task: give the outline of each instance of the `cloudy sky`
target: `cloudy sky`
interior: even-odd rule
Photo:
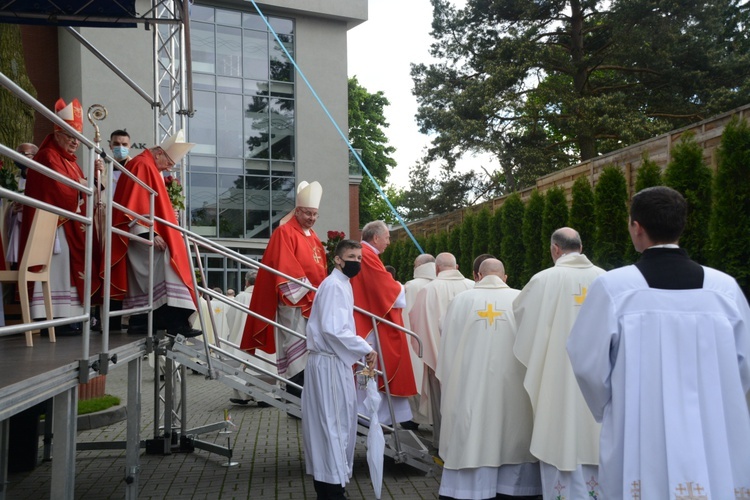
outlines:
[[[384,112],[390,126],[385,130],[390,144],[397,149],[393,156],[399,165],[391,173],[389,182],[400,187],[407,187],[409,169],[423,156],[425,147],[429,144],[430,138],[419,133],[415,118],[417,107],[416,99],[412,94],[413,83],[410,76],[410,63],[429,62],[429,54],[432,8],[429,0],[369,0],[369,17],[368,21],[348,31],[348,76],[356,76],[361,85],[372,93],[382,90],[391,104]],[[487,159],[466,158],[458,166],[463,169],[478,168],[479,164],[488,164]],[[454,4],[463,5],[465,0],[454,0]]]

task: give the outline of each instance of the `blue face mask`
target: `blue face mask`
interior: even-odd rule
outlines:
[[[124,159],[128,156],[129,152],[129,148],[122,146],[116,146],[111,150],[113,150],[113,154],[114,158],[118,161],[120,161]]]

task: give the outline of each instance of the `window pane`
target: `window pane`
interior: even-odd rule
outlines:
[[[267,31],[267,26],[259,15],[254,13],[243,13],[243,27],[258,30]]]
[[[243,203],[244,199],[243,186],[243,176],[219,175],[219,237],[238,238],[243,237],[243,228],[244,224],[243,217],[244,210]]]
[[[259,177],[245,176],[246,220],[246,238],[270,238],[269,221],[269,211],[270,207],[269,190],[269,177]]]
[[[276,40],[273,38],[273,49],[270,55],[271,80],[284,81],[293,81],[293,67],[289,59]],[[286,35],[279,35],[280,39],[291,56],[294,57],[293,48],[293,37]]]
[[[279,34],[293,34],[293,21],[289,19],[285,19],[273,17],[268,17],[269,23],[275,32]]]
[[[224,24],[234,26],[239,26],[241,22],[241,13],[237,11],[233,11],[222,9],[216,9],[216,24]]]
[[[268,141],[269,137],[269,126],[268,109],[269,103],[268,99],[260,97],[245,97],[245,133],[246,141],[245,158],[269,158],[269,152]]]
[[[280,219],[293,210],[295,206],[295,182],[293,178],[286,178],[278,179],[274,178],[272,181],[272,204],[273,228],[278,227]]]
[[[209,7],[202,6],[196,5],[192,5],[191,8],[190,13],[191,29],[194,21],[204,21],[213,23],[214,19],[214,9]]]
[[[271,85],[271,97],[294,98],[294,84],[288,83],[272,82]]]
[[[243,81],[239,78],[226,77],[222,76],[223,77],[217,77],[217,89],[219,92],[223,92],[241,94],[243,90]]]
[[[188,160],[187,167],[190,171],[195,172],[216,172],[216,157],[202,156],[192,154],[187,156]]]
[[[210,73],[214,73],[215,69],[215,63],[214,25],[196,22],[191,24],[191,49],[193,70],[199,72]]]
[[[216,213],[217,215],[216,204],[217,199],[216,192],[216,176],[205,174],[189,174],[189,192],[188,208],[190,215],[190,222],[191,230],[203,236],[216,237]]]
[[[294,176],[295,166],[294,162],[274,161],[272,163],[272,175],[285,177]]]
[[[196,111],[196,116],[189,121],[189,135],[190,141],[197,144],[192,150],[193,153],[216,155],[216,112],[214,100],[216,96],[213,92],[199,91],[194,91],[194,103]]]
[[[215,78],[213,75],[197,73],[193,73],[193,90],[215,90]]]
[[[223,157],[229,157],[242,158],[244,147],[242,128],[243,123],[242,102],[242,95],[224,94],[218,93],[217,99],[218,152]]]
[[[294,101],[285,99],[270,99],[271,125],[271,147],[273,159],[294,160]]]
[[[269,162],[266,160],[251,160],[249,159],[245,161],[245,173],[253,175],[267,175],[269,171]]]
[[[238,28],[233,28],[221,26],[217,26],[216,41],[216,71],[217,75],[237,76],[241,76],[241,55],[242,51],[241,38],[241,30]]]
[[[243,76],[246,78],[268,80],[268,37],[267,33],[247,30],[243,30]]]

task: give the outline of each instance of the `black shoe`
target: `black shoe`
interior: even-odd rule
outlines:
[[[234,404],[241,405],[247,405],[250,401],[251,400],[247,400],[236,398],[230,398],[229,401]]]
[[[82,331],[81,327],[81,323],[75,323],[71,324],[65,325],[55,327],[55,336],[74,336],[81,335]]]
[[[197,337],[203,334],[202,330],[193,329],[189,326],[185,325],[180,327],[175,328],[167,329],[167,335],[174,336],[181,335],[186,338],[192,338]]]
[[[403,429],[410,430],[418,430],[419,426],[419,424],[411,420],[409,421],[401,422],[400,425]]]
[[[268,403],[263,401],[257,401],[257,406],[260,408],[268,408],[273,406]]]

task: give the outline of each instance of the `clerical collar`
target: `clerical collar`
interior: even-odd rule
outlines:
[[[376,255],[380,255],[380,251],[371,244],[363,240],[362,240],[361,244],[366,245],[373,251],[374,251]]]
[[[572,256],[581,255],[581,253],[579,252],[573,251],[571,252],[564,253],[559,257],[561,258],[567,256]]]
[[[654,245],[649,247],[648,249],[661,248],[679,248],[679,245],[675,244],[661,244],[657,245]]]

